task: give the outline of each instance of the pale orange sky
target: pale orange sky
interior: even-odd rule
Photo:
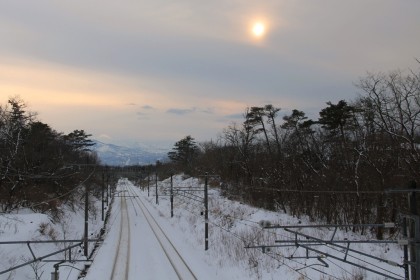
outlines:
[[[279,118],[296,108],[315,118],[327,101],[351,100],[357,96],[357,89],[354,85],[367,71],[380,72],[419,67],[414,58],[420,58],[420,36],[414,36],[418,33],[420,2],[415,0],[400,1],[386,0],[359,0],[349,1],[323,0],[319,2],[278,0],[258,1],[245,0],[198,2],[188,0],[175,2],[159,1],[144,2],[125,0],[115,3],[99,1],[27,1],[18,0],[0,2],[0,103],[5,104],[8,98],[18,95],[28,104],[29,109],[38,113],[38,118],[55,129],[66,133],[76,129],[83,129],[99,140],[114,143],[127,141],[172,144],[188,134],[200,141],[213,139],[232,122],[243,122],[241,116],[247,106],[260,106],[271,103],[282,110]],[[258,38],[252,35],[251,29],[256,20],[265,23],[266,34]]]

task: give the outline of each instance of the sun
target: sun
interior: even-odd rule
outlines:
[[[256,38],[260,38],[264,36],[266,32],[266,25],[262,22],[255,22],[252,26],[252,30],[251,28],[252,33]]]

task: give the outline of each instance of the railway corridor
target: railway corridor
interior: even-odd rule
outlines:
[[[146,207],[134,186],[128,181],[120,180],[117,187],[117,191],[108,227],[109,229],[104,242],[99,249],[89,270],[85,280],[98,279],[122,280],[124,279],[131,280],[162,279],[183,279],[188,280],[197,278],[167,237]]]

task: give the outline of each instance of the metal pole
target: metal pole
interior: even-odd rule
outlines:
[[[109,206],[109,194],[110,196],[109,191],[109,179],[110,175],[108,169],[107,170],[107,175],[106,190],[106,205]]]
[[[104,221],[104,216],[105,200],[104,196],[105,192],[105,175],[106,174],[102,173],[102,186],[101,190],[102,198],[102,211],[101,215],[102,213],[101,219],[102,217],[102,221]]]
[[[420,278],[420,270],[419,266],[420,262],[419,261],[416,257],[418,253],[418,246],[414,244],[410,244],[409,248],[410,256],[410,261],[416,265],[412,266],[411,267],[411,279],[414,280],[419,280]],[[414,191],[416,188],[416,182],[412,181],[409,188],[413,190],[409,195],[408,201],[409,203],[410,214],[413,215],[417,215],[416,196],[416,192]],[[416,222],[410,219],[409,226],[409,238],[415,238],[415,239],[419,237],[418,234],[416,237],[416,231],[417,225],[416,227]]]
[[[408,263],[409,260],[408,255],[408,246],[406,245],[403,246],[404,263],[403,265],[405,273],[405,278],[406,280],[410,279],[410,275]],[[402,225],[403,229],[403,235],[404,239],[407,239],[408,237],[407,232],[407,218],[405,217],[403,217]]]
[[[85,212],[84,231],[84,256],[88,257],[88,215],[89,201],[88,197],[89,189],[89,184],[86,184],[85,191]]]
[[[59,280],[59,270],[58,266],[59,265],[55,266],[55,274],[54,275],[55,279],[53,280]]]
[[[171,212],[171,219],[173,216],[173,176],[171,173],[171,181],[170,196]]]
[[[156,200],[156,204],[160,204],[158,202],[158,184],[157,171],[155,174],[155,190]]]
[[[150,187],[149,189],[150,185],[150,172],[148,175],[148,183],[147,187],[148,193],[148,198],[150,194]]]
[[[206,173],[205,176],[204,196],[205,217],[205,250],[208,250],[208,173]]]
[[[420,243],[419,245],[420,237],[420,221],[419,216],[416,215],[414,218],[415,236],[414,234],[415,240],[415,264],[416,276],[416,280],[420,280]]]

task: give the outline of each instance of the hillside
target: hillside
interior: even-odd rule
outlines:
[[[97,154],[102,164],[106,165],[115,166],[140,165],[154,164],[157,161],[164,161],[167,157],[167,150],[161,148],[157,148],[143,145],[139,144],[133,147],[122,146],[111,144],[104,143],[96,140],[93,142],[97,143],[93,146],[93,149]]]

